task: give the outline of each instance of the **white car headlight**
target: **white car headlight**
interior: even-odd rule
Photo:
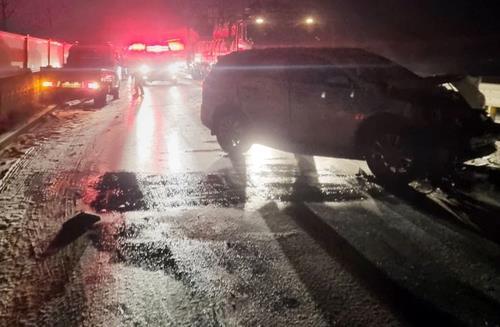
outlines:
[[[178,63],[173,63],[168,66],[167,68],[168,72],[173,73],[171,74],[176,74],[180,72],[181,71],[184,64],[183,62],[176,62]]]
[[[151,70],[151,68],[150,67],[146,65],[142,65],[139,70],[141,70],[139,71],[143,74],[148,74]]]

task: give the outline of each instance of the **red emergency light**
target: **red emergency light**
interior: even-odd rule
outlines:
[[[185,47],[184,43],[179,40],[170,40],[172,41],[168,41],[168,45],[171,51],[181,51],[185,49]]]
[[[142,43],[136,43],[132,44],[127,48],[131,51],[142,51],[146,50],[146,45]]]

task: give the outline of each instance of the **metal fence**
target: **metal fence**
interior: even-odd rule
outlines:
[[[22,35],[5,32],[0,32],[0,77],[10,76],[15,75],[27,70],[35,72],[39,71],[41,67],[51,66],[54,67],[61,67],[64,63],[67,57],[71,44],[33,37],[28,35]]]

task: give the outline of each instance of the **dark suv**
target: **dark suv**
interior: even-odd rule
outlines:
[[[383,57],[358,49],[281,48],[277,49],[254,50],[232,54],[222,58],[204,82],[201,116],[203,124],[215,134],[223,150],[229,153],[245,152],[252,143],[263,143],[296,152],[338,156],[347,158],[366,159],[371,170],[378,178],[393,181],[406,182],[428,172],[441,173],[453,164],[494,152],[498,126],[481,110],[473,110],[452,86],[445,88],[446,79],[420,77]]]

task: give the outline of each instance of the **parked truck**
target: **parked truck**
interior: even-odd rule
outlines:
[[[121,70],[119,56],[111,45],[77,45],[71,46],[67,61],[62,68],[54,68],[48,67],[42,69],[42,77],[41,81],[42,97],[47,101],[56,102],[60,102],[77,99],[93,99],[95,106],[100,107],[104,107],[107,102],[107,96],[110,95],[115,99],[119,98],[121,74]]]

